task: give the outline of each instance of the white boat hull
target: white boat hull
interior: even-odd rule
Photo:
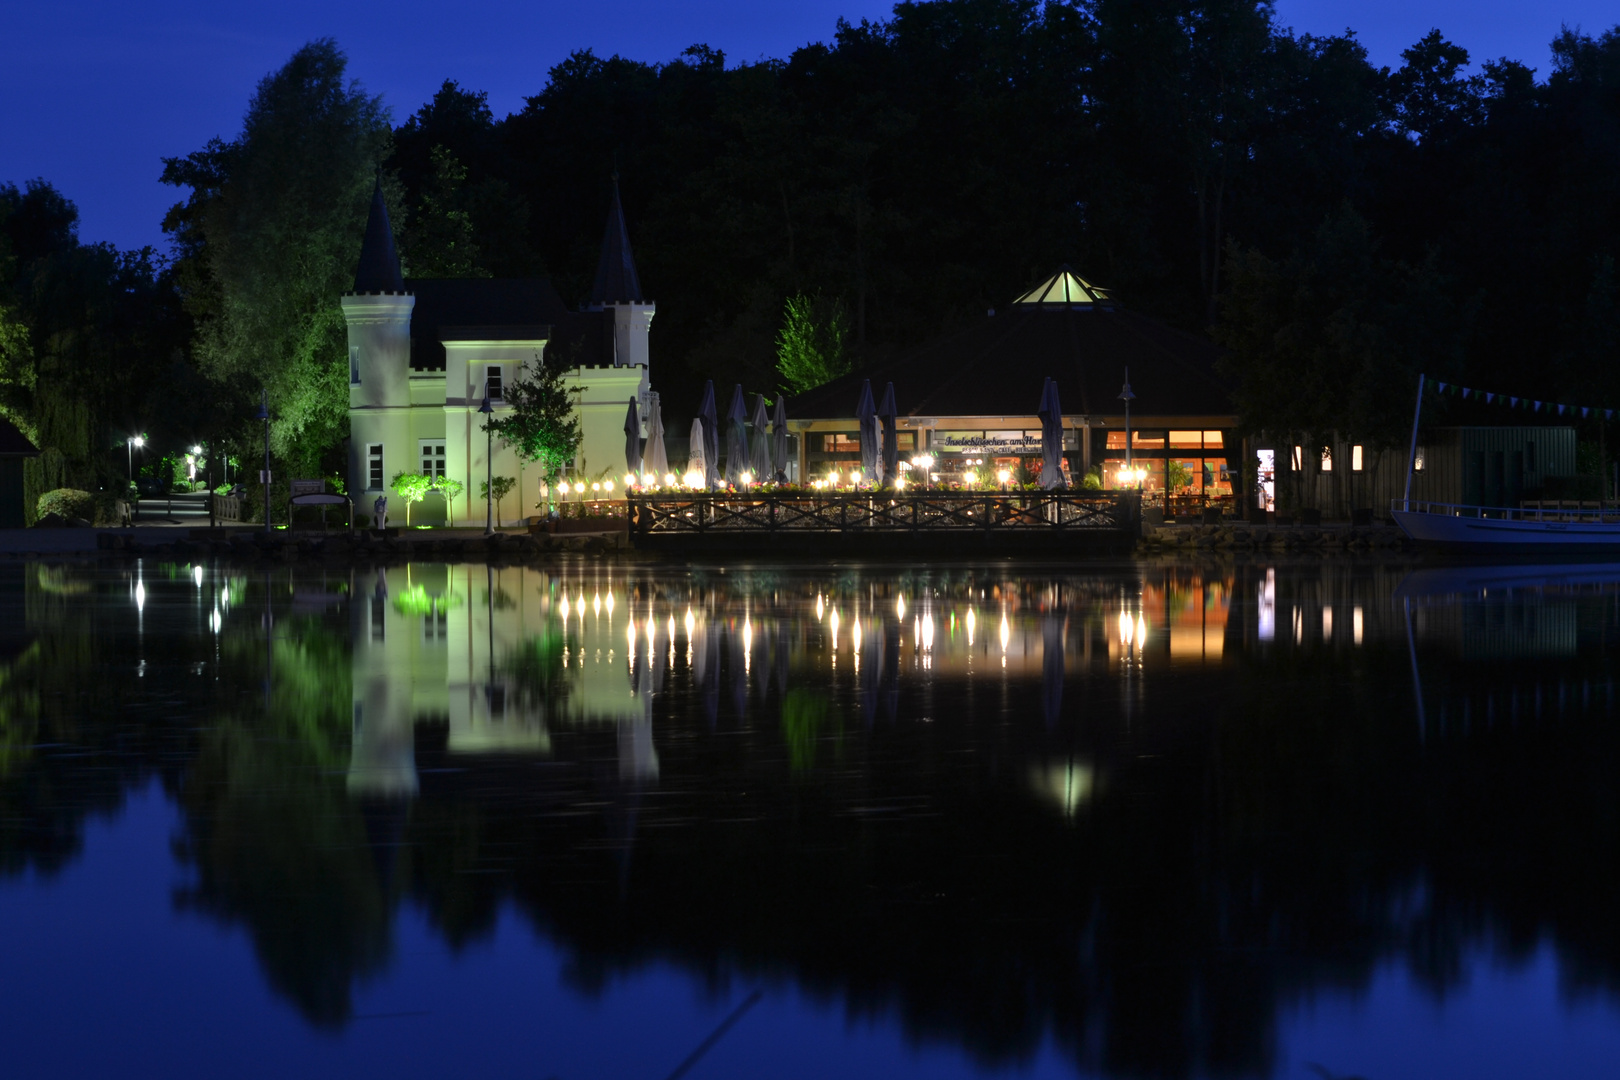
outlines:
[[[1560,520],[1479,516],[1475,516],[1392,509],[1395,520],[1411,539],[1422,545],[1468,547],[1530,547],[1539,548],[1620,547],[1620,519],[1600,521]]]

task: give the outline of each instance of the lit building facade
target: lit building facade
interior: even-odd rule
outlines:
[[[350,399],[348,488],[361,512],[369,512],[373,498],[390,494],[393,477],[402,472],[455,479],[464,489],[452,505],[437,491],[412,510],[412,523],[483,524],[487,512],[479,490],[487,475],[513,477],[517,486],[497,509],[505,524],[520,523],[538,502],[540,470],[497,439],[487,439],[480,410],[487,398],[494,418],[511,412],[503,391],[552,350],[570,367],[564,383],[574,395],[584,437],[572,471],[579,479],[622,473],[625,416],[629,400],[635,397],[645,418],[650,395],[648,333],[657,306],[642,295],[616,187],[590,301],[583,310],[569,310],[546,279],[411,279],[403,276],[380,187],[373,198],[354,287],[341,301],[348,332]],[[404,507],[395,500],[389,511],[393,522],[404,521]]]

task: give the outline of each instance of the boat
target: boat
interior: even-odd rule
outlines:
[[[1421,546],[1461,550],[1490,551],[1526,550],[1559,551],[1620,547],[1620,506],[1604,502],[1563,500],[1529,501],[1516,508],[1445,503],[1411,499],[1412,474],[1417,454],[1417,441],[1426,376],[1419,375],[1404,496],[1391,502],[1391,515],[1408,537]]]
[[[1542,549],[1570,549],[1606,546],[1620,548],[1620,507],[1612,504],[1561,502],[1529,503],[1517,508],[1500,508],[1400,499],[1392,501],[1391,514],[1409,538],[1420,545],[1499,550],[1515,547]]]

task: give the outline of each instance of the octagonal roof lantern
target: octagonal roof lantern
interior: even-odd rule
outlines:
[[[1017,305],[1034,305],[1044,308],[1064,309],[1091,308],[1110,310],[1118,306],[1110,291],[1092,284],[1079,276],[1067,265],[1063,265],[1051,276],[1015,300]]]

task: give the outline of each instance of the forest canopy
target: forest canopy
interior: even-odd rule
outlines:
[[[451,81],[401,121],[354,79],[336,42],[314,41],[259,85],[238,134],[166,163],[164,177],[186,193],[167,219],[174,261],[109,252],[91,276],[123,297],[154,290],[152,308],[182,343],[156,333],[149,349],[181,358],[223,406],[207,434],[251,445],[250,405],[262,384],[271,390],[277,454],[304,468],[331,469],[341,451],[344,353],[337,295],[347,288],[371,186],[381,177],[409,275],[549,276],[570,304],[585,299],[616,172],[643,285],[660,310],[652,330],[654,380],[675,413],[705,380],[781,390],[780,345],[796,302],[839,313],[842,358],[856,367],[927,341],[1004,303],[1063,262],[1107,286],[1130,307],[1222,342],[1246,425],[1340,425],[1382,441],[1414,370],[1539,398],[1620,407],[1620,301],[1613,262],[1620,245],[1620,31],[1561,31],[1540,68],[1517,58],[1475,58],[1434,30],[1390,68],[1374,66],[1356,36],[1296,34],[1255,0],[938,0],[897,4],[888,20],[839,23],[831,37],[781,58],[735,63],[703,44],[658,64],[580,50],[552,68],[517,112],[497,117],[481,91]],[[19,210],[34,187],[5,196],[0,225],[0,406],[32,432],[63,421],[32,380],[40,364],[82,363],[40,283],[51,215]],[[119,393],[91,409],[73,453],[110,475],[135,396]],[[134,341],[116,318],[84,316],[78,330]]]

